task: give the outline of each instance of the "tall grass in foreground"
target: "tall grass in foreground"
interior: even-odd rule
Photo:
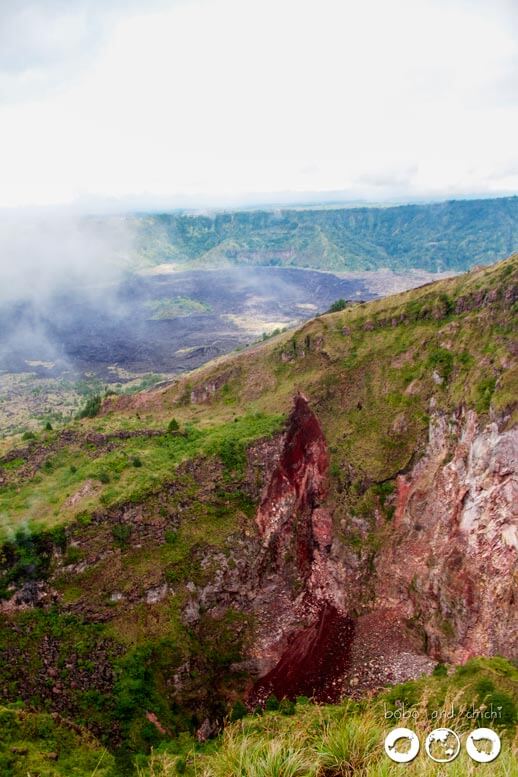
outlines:
[[[464,750],[465,734],[478,724],[466,725],[464,710],[460,709],[456,717],[447,721],[433,723],[425,719],[392,725],[380,718],[380,707],[374,704],[372,709],[360,711],[348,706],[335,708],[307,705],[299,709],[296,716],[287,717],[277,713],[268,713],[260,718],[247,718],[226,728],[219,742],[208,752],[198,752],[194,749],[183,757],[156,753],[150,760],[149,766],[139,773],[139,777],[173,777],[179,773],[194,777],[396,777],[403,774],[408,777],[516,777],[518,773],[517,763],[518,743],[511,729],[502,733],[502,752],[495,762],[485,765],[479,765],[472,761]],[[421,744],[421,751],[412,763],[403,765],[391,762],[384,752],[383,744],[386,733],[397,725],[406,725],[418,734]],[[425,737],[434,728],[442,725],[451,728],[458,733],[462,743],[461,752],[456,760],[444,766],[429,760],[424,748]],[[423,708],[427,701],[422,700],[416,709]]]

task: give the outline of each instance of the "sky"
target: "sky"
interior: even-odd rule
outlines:
[[[194,205],[338,197],[347,201],[399,201],[518,193],[518,0],[200,0],[0,0],[0,209],[66,205],[90,209]]]

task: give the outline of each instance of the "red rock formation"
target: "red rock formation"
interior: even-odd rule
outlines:
[[[328,495],[328,479],[329,457],[327,446],[320,424],[301,393],[296,396],[279,460],[272,474],[256,518],[264,550],[264,583],[269,591],[266,618],[263,614],[257,654],[269,659],[266,664],[267,671],[255,687],[251,697],[255,702],[275,693],[280,699],[284,696],[309,695],[323,701],[337,700],[342,688],[337,680],[344,672],[353,625],[328,594],[328,560],[333,537],[332,513],[323,505]],[[294,573],[302,589],[294,596],[289,593],[289,573]]]
[[[277,538],[281,547],[297,532],[302,533],[297,542],[304,564],[310,551],[308,545],[308,532],[311,533],[311,522],[304,526],[297,522],[297,517],[309,515],[327,498],[329,457],[326,443],[319,421],[309,407],[308,401],[302,394],[298,394],[295,399],[281,456],[268,485],[267,491],[257,514],[257,524],[265,546],[272,543],[273,539]]]
[[[259,625],[255,653],[262,675],[250,698],[263,700],[270,692],[281,695],[309,694],[326,701],[345,693],[402,681],[431,670],[436,660],[458,663],[473,655],[501,655],[518,658],[518,572],[518,488],[516,477],[518,450],[518,430],[500,431],[494,422],[482,430],[474,411],[446,416],[437,412],[431,417],[429,442],[425,454],[408,474],[398,476],[394,521],[385,526],[384,541],[372,567],[355,576],[346,568],[348,555],[340,552],[338,540],[333,537],[333,519],[328,501],[328,450],[320,425],[304,396],[297,396],[277,465],[272,473],[256,519],[263,545],[262,573],[256,607]],[[371,604],[352,622],[348,608],[362,597],[362,586],[369,575],[374,586]],[[293,575],[299,586],[293,591]]]
[[[518,429],[500,432],[495,422],[480,430],[476,413],[470,411],[452,418],[438,414],[431,420],[429,444],[425,455],[408,475],[399,477],[394,530],[384,545],[377,563],[377,603],[396,609],[407,618],[417,618],[426,632],[429,653],[438,659],[461,663],[470,656],[500,654],[516,658],[518,654],[518,585],[518,484],[516,477],[518,458]]]

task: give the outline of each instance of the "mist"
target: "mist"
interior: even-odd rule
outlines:
[[[53,213],[44,215],[31,212],[0,215],[0,304],[25,299],[43,301],[71,287],[76,288],[80,285],[85,293],[95,295],[99,290],[117,282],[123,273],[129,269],[131,246],[132,242],[131,231],[124,218],[99,219],[91,217]]]
[[[0,216],[0,367],[7,369],[21,369],[23,359],[61,360],[60,370],[67,367],[67,355],[58,344],[57,329],[62,329],[82,315],[90,319],[109,309],[111,317],[124,315],[125,311],[117,296],[117,289],[130,270],[132,241],[132,231],[124,218],[115,217],[100,219],[63,211],[36,212],[32,211],[3,212]]]

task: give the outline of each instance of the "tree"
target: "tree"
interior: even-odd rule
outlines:
[[[348,301],[342,298],[341,298],[337,300],[330,306],[330,307],[327,312],[329,313],[333,313],[341,311],[345,309],[348,305]]]

